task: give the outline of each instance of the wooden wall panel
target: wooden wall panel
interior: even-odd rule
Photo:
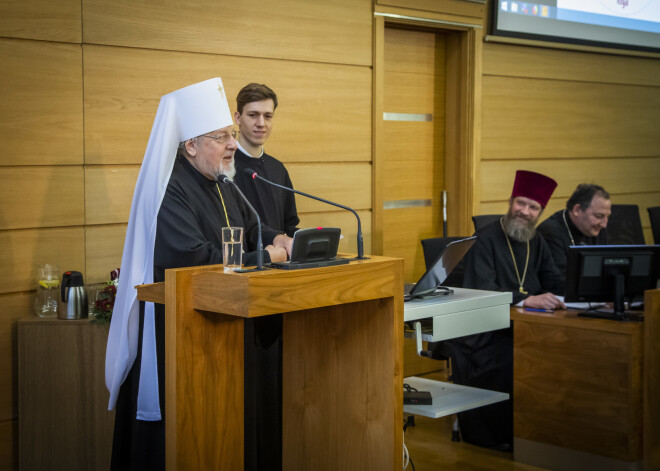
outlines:
[[[128,223],[132,199],[140,167],[136,165],[132,166],[111,166],[94,166],[85,168],[85,221],[86,225],[121,223]]]
[[[482,159],[531,159],[597,157],[625,157],[658,156],[659,135],[657,125],[660,120],[660,89],[633,85],[619,85],[491,76],[484,76],[483,81],[483,104]]]
[[[660,60],[578,52],[570,52],[553,49],[537,48],[489,43],[484,43],[483,74],[490,75],[536,78],[588,82],[611,83],[626,85],[635,85],[660,86]]]
[[[305,0],[248,0],[232,3],[204,0],[184,5],[163,0],[139,4],[128,0],[109,2],[102,0],[83,0],[84,42],[89,43],[156,49],[189,51],[319,62],[371,65],[372,11],[372,0],[336,0],[329,3]]]
[[[409,283],[416,282],[425,270],[425,265],[421,243],[411,245],[405,242],[413,238],[420,239],[437,236],[436,229],[441,221],[441,213],[434,214],[432,207],[414,207],[401,209],[387,209],[387,213],[394,213],[397,222],[393,224],[383,224],[383,242],[391,248],[386,256],[404,258],[404,282]]]
[[[0,4],[0,36],[6,37],[80,43],[82,39],[81,16],[81,2],[77,0],[3,0]]]
[[[32,313],[34,298],[32,293],[21,292],[23,293],[5,294],[0,295],[0,423],[13,419],[17,417],[17,332],[16,328],[18,319],[28,316]],[[9,469],[2,466],[2,459],[0,456],[0,469]]]
[[[486,3],[471,2],[460,0],[445,0],[441,1],[433,0],[376,0],[376,6],[382,6],[399,7],[414,10],[423,10],[442,13],[472,17],[478,19],[483,18],[486,13]],[[426,15],[420,13],[420,16],[425,17]]]
[[[325,164],[315,163],[294,163],[286,165],[295,189],[347,206],[355,210],[371,210],[372,184],[372,174],[371,165],[367,163],[350,163],[329,163]],[[327,204],[296,194],[296,205],[298,212],[330,211],[339,209]]]
[[[357,218],[350,211],[338,211],[306,213],[300,214],[300,228],[321,227],[337,227],[341,228],[343,238],[340,240],[338,252],[357,254]],[[356,211],[360,218],[362,226],[364,254],[367,255],[371,253],[371,234],[372,230],[371,219],[371,211],[363,210],[361,211]]]
[[[230,98],[230,108],[235,110],[235,96],[244,85],[251,81],[266,83],[277,92],[280,104],[276,112],[273,132],[267,144],[267,151],[284,162],[371,161],[371,70],[367,68],[314,63],[277,61],[264,59],[92,46],[85,46],[85,122],[86,164],[137,164],[141,163],[158,105],[161,96],[184,86],[219,75]],[[128,74],[126,64],[132,64]]]
[[[70,270],[85,271],[84,252],[83,227],[61,228],[7,231],[0,231],[0,261],[0,293],[9,293],[36,289],[36,270],[38,266],[47,263],[53,263],[58,265],[61,271]]]
[[[81,166],[68,166],[64,167],[0,167],[0,179],[3,183],[0,187],[0,197],[3,203],[0,212],[0,229],[14,229],[76,225],[83,225],[83,171]]]
[[[579,183],[597,183],[613,194],[655,192],[660,189],[660,157],[654,158],[587,159],[555,160],[541,160],[530,162],[510,160],[483,161],[481,165],[482,169],[481,182],[481,202],[508,200],[512,188],[516,169],[522,169],[531,170],[545,174],[553,178],[558,182],[558,186],[553,197],[564,196],[570,196]]]
[[[295,189],[357,209],[371,209],[371,164],[358,162],[321,164],[301,163],[292,163],[287,166]],[[103,224],[124,223],[128,221],[135,183],[139,172],[139,166],[95,166],[85,169],[85,224]],[[296,195],[297,208],[299,212],[328,211],[328,205],[303,196]]]
[[[82,76],[81,63],[82,57],[80,45],[74,45],[13,39],[0,39],[0,54],[2,58],[3,72],[0,76],[0,100],[2,107],[0,118],[0,140],[9,152],[3,152],[0,158],[0,165],[81,164],[83,160],[82,127]]]
[[[86,283],[96,283],[109,281],[110,275],[110,271],[115,268],[120,267],[126,231],[126,224],[115,224],[117,225],[97,226],[89,226],[85,228],[85,259]]]

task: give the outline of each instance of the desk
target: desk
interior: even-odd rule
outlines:
[[[450,339],[510,327],[509,308],[512,297],[510,292],[497,292],[459,288],[453,288],[454,294],[412,300],[404,303],[404,321],[410,324],[416,321],[423,323],[422,340],[432,342]],[[404,405],[403,412],[437,418],[468,410],[508,399],[508,394],[415,377],[404,378],[404,382],[420,390],[430,391],[433,398],[433,405]],[[414,332],[407,330],[405,336],[414,336]]]
[[[657,399],[648,401],[656,409],[643,412],[644,379],[643,370],[645,351],[647,363],[657,365],[658,349],[654,341],[644,341],[644,332],[654,325],[657,332],[658,301],[651,310],[648,302],[644,322],[624,322],[578,317],[576,311],[558,311],[554,314],[534,313],[511,307],[511,318],[514,322],[514,459],[537,466],[560,470],[624,470],[642,469],[643,447],[643,428],[648,427],[647,447],[649,455],[653,450],[653,424],[644,424],[644,418],[658,415]],[[647,371],[646,388],[649,394],[658,394],[657,373]],[[647,456],[646,469],[659,469],[651,461]]]

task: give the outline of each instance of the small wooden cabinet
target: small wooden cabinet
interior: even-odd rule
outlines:
[[[114,412],[107,410],[109,396],[104,381],[104,366],[108,327],[92,324],[90,320],[64,320],[32,316],[18,321],[18,351],[19,463],[21,471],[40,470],[70,470],[109,470],[114,422]]]

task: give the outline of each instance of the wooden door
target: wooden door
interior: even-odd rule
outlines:
[[[442,192],[444,187],[445,79],[445,36],[441,33],[386,27],[384,41],[384,87],[381,161],[383,166],[382,179],[375,184],[382,185],[383,215],[383,255],[403,258],[405,262],[404,278],[406,282],[415,282],[425,270],[421,239],[443,235]]]

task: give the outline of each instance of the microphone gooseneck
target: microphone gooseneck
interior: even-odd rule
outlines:
[[[219,175],[217,180],[222,183],[227,184],[233,185],[236,190],[245,202],[251,211],[257,218],[258,231],[257,244],[257,263],[256,270],[260,271],[264,270],[263,265],[263,247],[262,236],[261,221],[260,216],[243,193],[235,183],[224,174]]]
[[[357,219],[357,249],[358,253],[356,259],[362,260],[369,258],[364,256],[362,231],[361,226],[361,221],[357,213],[353,209],[343,205],[318,197],[272,182],[259,175],[257,172],[250,168],[246,168],[242,170],[249,178],[261,180],[269,184],[288,191],[313,199],[347,210],[353,213]]]

